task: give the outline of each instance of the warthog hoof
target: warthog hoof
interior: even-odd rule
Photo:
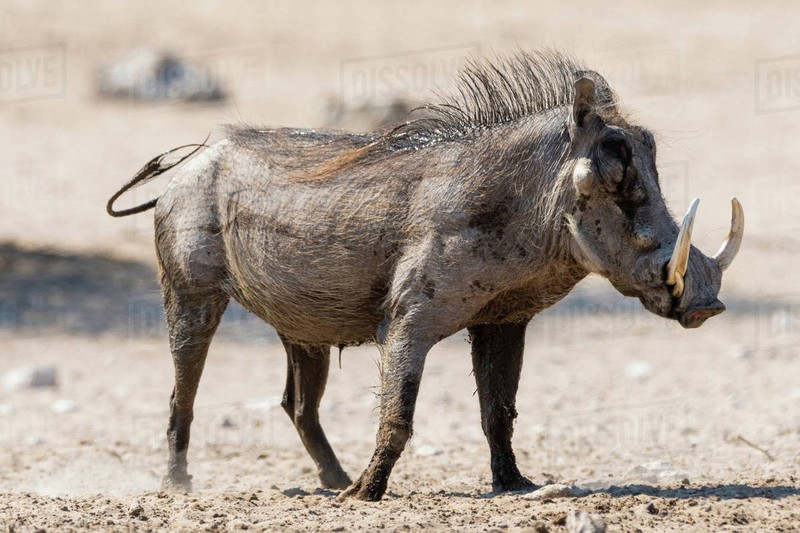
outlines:
[[[323,488],[342,490],[347,488],[353,483],[347,473],[340,469],[329,471],[321,470],[319,473],[319,478]]]
[[[493,480],[492,486],[495,493],[508,492],[532,491],[538,488],[538,486],[528,479],[520,474],[500,480]]]
[[[358,499],[358,500],[374,502],[382,500],[383,490],[381,490],[377,487],[364,484],[360,478],[336,498],[340,501],[343,501],[348,498]]]
[[[187,474],[178,475],[168,474],[162,479],[162,490],[167,492],[188,493],[192,491],[192,476]]]

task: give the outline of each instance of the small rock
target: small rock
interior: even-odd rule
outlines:
[[[310,493],[298,487],[287,489],[281,492],[288,497],[300,497],[300,498],[311,495]]]
[[[53,388],[57,387],[57,370],[55,366],[44,366],[40,367],[28,367],[16,369],[8,372],[4,377],[4,381],[5,387],[9,390],[16,390],[24,388]]]
[[[734,392],[728,396],[728,400],[733,408],[739,408],[743,406],[746,402],[745,398],[742,394],[738,392]]]
[[[144,511],[144,508],[137,502],[133,504],[132,504],[128,510],[128,515],[132,517],[138,517],[142,515]]]
[[[645,361],[633,361],[626,368],[626,374],[629,378],[639,380],[644,380],[650,377],[653,372],[652,365]]]
[[[530,493],[520,496],[525,499],[540,500],[558,498],[578,497],[585,496],[589,492],[573,485],[561,484],[554,484],[546,485]]]
[[[750,521],[746,514],[742,512],[736,512],[733,516],[733,522],[738,525],[747,525]]]
[[[656,515],[658,514],[658,510],[655,505],[651,502],[645,506],[645,510],[650,514],[652,515]]]
[[[273,396],[266,398],[259,398],[253,399],[249,401],[244,405],[246,409],[261,411],[269,411],[281,405],[282,397],[280,396]]]
[[[611,477],[586,480],[583,480],[578,483],[579,488],[591,491],[606,490],[614,486],[618,486],[623,484],[626,482],[620,477]]]
[[[748,359],[752,357],[753,353],[752,349],[744,345],[735,345],[731,350],[731,356],[735,359]]]
[[[60,399],[55,401],[51,405],[51,410],[56,413],[67,413],[75,411],[76,407],[75,403],[68,399]]]
[[[532,526],[533,528],[534,533],[550,533],[550,528],[545,523],[538,521]]]
[[[673,465],[666,461],[654,461],[637,465],[628,470],[624,477],[624,481],[630,483],[630,482],[649,483],[653,484],[679,480],[683,477],[675,470]]]
[[[236,426],[234,422],[229,417],[225,416],[222,421],[221,424],[222,427],[228,429],[235,428]]]
[[[25,439],[25,442],[27,446],[31,446],[32,447],[36,446],[40,446],[45,443],[44,439],[38,436],[30,436]]]
[[[229,530],[247,530],[251,527],[248,523],[241,519],[235,519],[227,523]]]
[[[605,533],[606,529],[606,525],[600,516],[587,513],[586,511],[572,511],[567,515],[566,522],[567,531],[571,533]]]
[[[546,435],[548,433],[548,429],[545,425],[541,424],[535,424],[528,427],[528,432],[532,435],[537,437]]]
[[[423,457],[434,456],[440,455],[442,452],[442,450],[431,445],[423,445],[415,447],[414,452],[415,455]]]

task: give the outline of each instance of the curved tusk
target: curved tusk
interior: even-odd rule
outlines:
[[[744,215],[741,203],[735,197],[731,198],[732,208],[731,227],[725,241],[717,253],[714,257],[717,261],[722,271],[726,270],[734,260],[740,248],[743,239],[744,227]]]
[[[695,198],[692,202],[682,222],[673,252],[670,260],[667,265],[667,284],[673,286],[673,296],[679,297],[683,294],[684,286],[683,279],[687,270],[689,257],[691,249],[691,236],[699,198]]]
[[[606,269],[602,266],[603,263],[582,234],[574,217],[569,214],[565,214],[564,217],[570,232],[577,244],[587,263],[586,267],[592,272],[605,276],[607,275]]]

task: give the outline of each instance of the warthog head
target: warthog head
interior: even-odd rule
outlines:
[[[588,71],[575,85],[575,96],[569,123],[570,157],[576,202],[566,221],[573,239],[573,255],[586,269],[604,276],[624,295],[638,297],[646,309],[661,316],[678,320],[685,329],[699,327],[707,319],[724,311],[726,306],[717,298],[723,271],[732,263],[741,243],[744,225],[743,210],[734,197],[731,228],[727,239],[715,257],[708,257],[691,245],[691,232],[699,199],[694,200],[680,227],[673,220],[662,197],[656,165],[656,146],[653,135],[645,129],[628,124],[617,112],[612,94],[600,77]]]

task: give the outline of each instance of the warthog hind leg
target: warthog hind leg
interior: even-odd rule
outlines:
[[[184,491],[191,491],[191,477],[187,471],[187,452],[190,435],[190,427],[193,417],[193,405],[210,343],[228,302],[228,297],[217,292],[185,291],[177,290],[165,283],[163,287],[165,310],[169,331],[170,343],[175,369],[175,384],[170,401],[170,415],[167,433],[169,452],[168,470],[163,480],[163,488]]]
[[[341,466],[325,435],[319,421],[318,408],[325,389],[328,376],[330,346],[314,346],[308,347],[296,345],[282,339],[287,355],[287,381],[282,403],[284,409],[292,420],[305,447],[317,466],[322,487],[338,489],[343,489],[350,485],[351,480]]]
[[[522,365],[524,342],[526,323],[520,324],[492,324],[476,326],[469,328],[472,346],[473,369],[476,380],[480,406],[482,427],[490,447],[493,490],[497,492],[528,490],[535,488],[534,484],[522,475],[518,469],[511,443],[514,420],[516,416],[515,401]]]

